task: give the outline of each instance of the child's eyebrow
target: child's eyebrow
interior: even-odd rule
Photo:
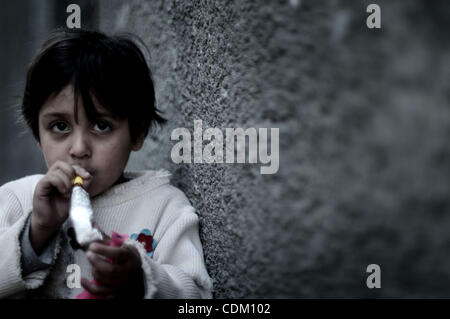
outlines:
[[[102,118],[107,117],[112,119],[116,118],[116,117],[109,113],[105,113],[99,112],[97,114],[99,118]]]
[[[41,116],[44,118],[61,118],[61,117],[65,118],[69,118],[73,115],[69,113],[59,112],[51,112],[49,113],[45,113]],[[98,114],[97,112],[98,118],[106,118],[115,119],[116,117],[112,115],[113,114],[99,112]]]
[[[49,113],[44,113],[42,116],[42,117],[47,118],[57,118],[62,117],[66,118],[70,117],[70,114],[66,113],[56,112],[53,112]]]

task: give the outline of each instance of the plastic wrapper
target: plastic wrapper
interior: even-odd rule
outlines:
[[[70,211],[69,215],[74,229],[77,242],[82,246],[86,246],[90,243],[102,239],[102,235],[97,229],[93,227],[93,211],[89,195],[82,187],[83,181],[81,177],[77,177],[74,181],[74,186],[72,190],[71,199]]]

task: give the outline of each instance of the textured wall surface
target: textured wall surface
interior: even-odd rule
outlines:
[[[129,168],[167,168],[173,173],[173,182],[184,191],[197,209],[201,222],[201,236],[209,272],[214,281],[216,298],[391,297],[450,297],[450,193],[450,87],[450,9],[447,1],[375,1],[382,7],[382,30],[370,30],[365,26],[367,1],[340,0],[330,1],[305,0],[275,1],[114,1],[101,1],[99,10],[100,28],[107,32],[131,31],[142,37],[150,49],[159,106],[170,120],[169,124],[146,141],[145,149],[133,156]],[[174,142],[170,140],[170,132],[177,127],[186,127],[192,132],[195,119],[203,119],[203,127],[280,128],[280,170],[274,175],[259,174],[260,164],[174,164],[169,155]],[[381,265],[382,288],[370,290],[366,286],[366,266],[372,263]]]

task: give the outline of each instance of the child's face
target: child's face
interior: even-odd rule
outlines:
[[[78,101],[78,125],[75,121],[73,87],[69,84],[56,96],[50,97],[42,106],[39,113],[39,131],[40,141],[39,146],[43,152],[46,163],[49,168],[58,160],[66,162],[72,165],[76,164],[86,169],[93,177],[92,182],[89,186],[88,191],[92,197],[103,192],[113,185],[120,177],[127,163],[131,151],[141,149],[143,138],[135,143],[131,141],[127,119],[114,118],[111,113],[101,106],[93,99],[97,111],[102,114],[98,122],[92,124],[87,118],[81,97]]]

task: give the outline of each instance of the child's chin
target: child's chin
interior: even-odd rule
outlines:
[[[92,199],[94,197],[100,195],[105,192],[108,188],[98,188],[93,185],[89,185],[91,186],[87,191]]]
[[[87,188],[87,191],[89,194],[91,198],[96,196],[100,194],[101,192],[102,194],[102,192],[92,187],[91,186],[88,190]]]

